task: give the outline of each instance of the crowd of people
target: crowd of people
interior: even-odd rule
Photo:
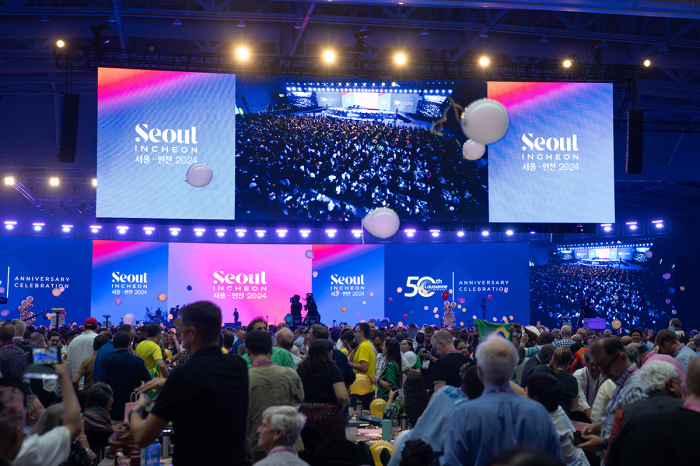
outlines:
[[[600,266],[589,266],[572,262],[564,264],[537,265],[530,268],[530,308],[532,321],[551,322],[577,318],[580,311],[580,303],[588,297],[593,306],[595,317],[601,317],[611,322],[617,319],[627,328],[636,327],[655,328],[664,319],[673,318],[673,306],[667,302],[671,292],[668,281],[663,278],[662,274],[647,268]]]
[[[183,308],[178,328],[167,331],[158,324],[101,328],[95,318],[88,318],[80,329],[28,327],[20,319],[0,323],[0,465],[96,465],[108,455],[127,461],[172,429],[175,465],[278,465],[375,464],[367,445],[346,436],[351,419],[363,419],[379,399],[386,419],[393,420],[395,453],[379,461],[393,466],[466,465],[587,465],[686,464],[694,460],[691,444],[700,415],[700,336],[684,331],[678,318],[670,320],[669,327],[654,334],[634,328],[621,335],[584,328],[510,325],[510,339],[473,328],[444,328],[389,325],[380,329],[372,322],[332,327],[317,325],[290,329],[286,324],[270,326],[260,317],[244,327],[222,329],[222,311],[211,302],[197,302]],[[61,361],[53,366],[55,378],[34,379],[28,370],[35,350],[55,352]],[[363,390],[354,382],[366,376],[370,389]],[[407,420],[402,431],[398,421]]]
[[[374,207],[392,208],[405,220],[461,221],[466,218],[477,221],[486,217],[488,201],[487,166],[462,160],[460,143],[454,138],[434,136],[425,128],[334,118],[324,116],[259,114],[237,119],[236,126],[237,201],[242,205],[241,210],[251,217],[290,218],[305,220],[333,221],[359,219]]]

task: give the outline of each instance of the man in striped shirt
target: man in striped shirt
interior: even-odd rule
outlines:
[[[571,327],[567,325],[563,325],[561,329],[561,333],[562,339],[554,341],[554,345],[559,348],[559,347],[563,347],[569,349],[575,342],[571,339],[572,331]]]

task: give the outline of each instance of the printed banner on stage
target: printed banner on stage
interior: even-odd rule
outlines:
[[[314,244],[313,249],[313,291],[323,323],[328,324],[346,322],[353,324],[361,320],[380,319],[384,318],[384,245],[322,245]]]
[[[445,302],[449,303],[454,319],[454,326],[473,325],[474,318],[485,318],[488,322],[503,321],[503,317],[512,317],[517,322],[529,322],[528,299],[529,290],[528,243],[501,244],[387,245],[383,248],[385,252],[385,316],[393,322],[439,325],[441,319],[445,318]]]
[[[0,237],[0,297],[8,297],[8,304],[0,307],[2,311],[8,310],[7,316],[2,312],[1,320],[20,319],[19,305],[29,296],[33,297],[31,313],[38,314],[47,309],[62,308],[67,312],[66,322],[77,322],[81,325],[89,315],[91,272],[91,241],[53,238]],[[32,325],[48,325],[49,321],[39,316]]]
[[[503,139],[489,146],[489,167],[488,174],[490,222],[556,223],[593,222],[615,222],[613,135],[613,85],[609,83],[531,83],[488,82],[488,97],[502,103],[508,111],[509,129]]]
[[[235,103],[236,75],[226,74],[98,68],[97,183],[97,216],[104,218],[209,219],[231,220],[235,218]],[[195,170],[211,168],[211,181],[201,187],[205,180],[195,186],[187,181]]]
[[[306,292],[311,292],[312,261],[306,257],[305,252],[310,249],[310,245],[199,244],[171,243],[169,258],[169,299],[171,303],[184,304],[204,300],[212,301],[221,307],[224,322],[234,322],[234,311],[238,311],[240,323],[247,323],[256,317],[262,317],[273,323],[281,323],[290,309],[290,298],[296,294],[305,296]]]
[[[168,313],[168,301],[181,305],[180,301],[158,300],[160,293],[168,294],[168,243],[120,241],[94,241],[92,262],[93,270],[91,315],[101,322],[105,320],[104,315],[111,315],[110,320],[117,325],[126,313],[134,314],[136,321],[151,320],[160,309],[160,316],[162,320]]]

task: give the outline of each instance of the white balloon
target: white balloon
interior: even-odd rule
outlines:
[[[461,118],[460,124],[465,135],[476,142],[486,145],[494,143],[501,139],[507,132],[509,124],[508,113],[505,107],[499,102],[489,99],[480,99],[471,103],[465,110]]]
[[[314,278],[318,277],[318,273],[317,271],[313,271],[312,275]]]
[[[483,156],[485,152],[485,146],[479,143],[472,140],[467,140],[463,146],[463,159],[473,161],[477,160]]]
[[[379,238],[388,238],[394,235],[399,230],[400,222],[398,215],[392,209],[384,208],[375,208],[364,217],[362,223],[364,228],[372,235]]]
[[[650,259],[651,258],[653,257],[653,252],[651,251],[646,251],[645,254],[646,257]]]
[[[305,256],[310,259],[313,259],[314,257],[314,252],[311,250],[306,250],[305,252]]]
[[[124,324],[131,325],[135,320],[135,316],[131,313],[127,313],[123,316],[123,320]]]
[[[198,187],[202,187],[207,185],[211,180],[213,175],[211,167],[203,163],[193,165],[188,169],[186,177],[186,181],[193,186]]]
[[[413,367],[417,361],[417,356],[413,351],[409,351],[405,353],[404,354],[409,364],[409,367]]]

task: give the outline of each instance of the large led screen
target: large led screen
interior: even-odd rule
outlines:
[[[508,111],[509,129],[503,139],[489,146],[489,221],[535,223],[614,222],[613,94],[611,83],[526,83],[488,82],[488,96],[504,105]]]
[[[235,219],[235,75],[101,68],[98,72],[97,185],[97,216],[104,218],[217,219]],[[198,163],[211,169],[211,181],[204,186],[187,183],[188,171]]]

